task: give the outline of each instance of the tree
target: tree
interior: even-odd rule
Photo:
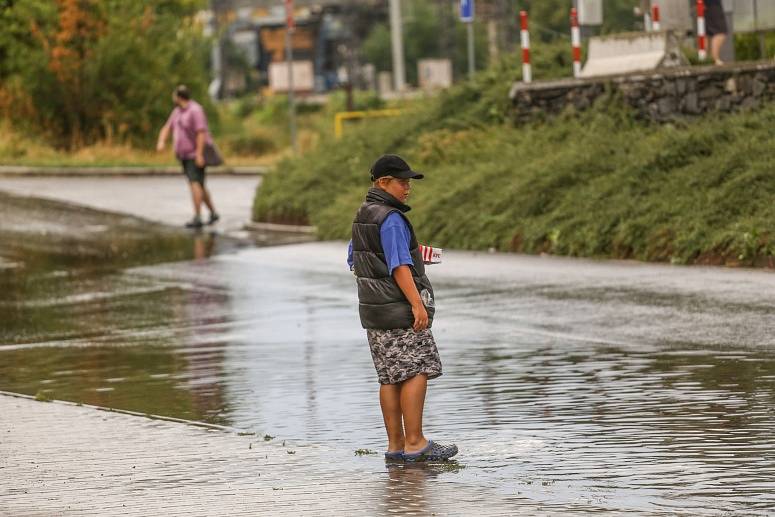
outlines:
[[[531,24],[536,30],[530,31],[536,33],[536,37],[544,41],[550,41],[569,33],[569,12],[573,4],[572,0],[517,0],[516,10],[525,10],[529,12]],[[603,0],[604,22],[600,30],[604,33],[622,32],[636,30],[638,21],[634,14],[634,8],[639,4],[639,0]]]
[[[405,60],[407,64],[406,73],[408,82],[417,84],[417,63],[420,58],[448,58],[452,61],[454,75],[461,76],[467,72],[467,40],[465,25],[458,21],[456,12],[450,3],[434,5],[430,0],[416,0],[402,3],[402,8]],[[374,27],[364,42],[361,50],[367,61],[373,64],[379,71],[388,71],[392,69],[390,31],[387,24],[381,23]],[[476,23],[475,40],[476,63],[478,68],[483,68],[486,64],[486,35],[483,25]]]
[[[203,98],[207,82],[206,65],[208,46],[197,27],[194,15],[202,2],[198,0],[142,0],[128,2],[121,0],[0,0],[0,56],[7,58],[0,61],[0,113],[16,124],[45,135],[56,145],[70,148],[100,140],[115,140],[145,144],[152,141],[154,131],[162,122],[171,109],[170,94],[176,83],[187,83],[198,97]]]

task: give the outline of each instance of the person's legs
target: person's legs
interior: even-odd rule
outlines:
[[[215,209],[213,204],[211,198],[209,191],[206,187],[203,186],[203,201],[204,203],[207,207],[211,214],[216,214]]]
[[[402,451],[404,448],[404,435],[402,419],[400,394],[402,389],[400,384],[382,384],[380,387],[380,403],[384,422],[388,437],[388,452]]]
[[[726,39],[726,34],[722,33],[712,35],[711,42],[711,56],[716,64],[724,64],[720,57],[721,49]]]
[[[200,220],[201,206],[204,196],[204,189],[203,185],[204,179],[204,169],[196,166],[194,160],[190,159],[182,159],[183,172],[188,180],[194,212],[194,219],[185,226],[194,227],[200,226]]]
[[[401,383],[400,388],[400,400],[405,432],[405,442],[404,449],[406,453],[411,453],[419,451],[426,447],[427,441],[423,434],[422,427],[422,420],[425,398],[427,387],[427,374],[419,374]]]
[[[194,211],[196,219],[200,217],[202,201],[203,201],[203,194],[204,190],[202,184],[196,181],[190,181],[189,183],[191,191]]]

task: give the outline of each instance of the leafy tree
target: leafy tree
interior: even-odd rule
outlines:
[[[405,58],[407,65],[407,79],[411,82],[416,82],[416,60],[426,57],[447,57],[453,60],[453,69],[456,76],[463,76],[467,70],[467,40],[465,24],[459,22],[454,8],[456,3],[443,0],[404,0],[403,5]],[[518,12],[523,9],[530,13],[531,35],[536,43],[569,39],[569,10],[573,4],[572,0],[478,0],[478,4],[489,7],[491,13],[503,13],[507,19],[495,19],[499,29],[505,32],[502,41],[507,43],[505,50],[514,50],[519,44]],[[596,32],[609,33],[636,30],[640,21],[634,16],[633,8],[639,4],[639,0],[604,0],[604,22],[603,27],[592,29]],[[380,70],[392,70],[390,31],[386,22],[375,26],[366,39],[361,49],[364,56]],[[488,64],[486,30],[479,16],[475,25],[477,67],[481,68]]]
[[[99,140],[130,142],[146,145],[153,140],[153,135],[171,109],[170,94],[176,83],[187,83],[200,100],[205,97],[207,43],[201,36],[193,17],[202,2],[198,0],[141,0],[129,2],[118,0],[4,0],[0,5],[0,80],[0,114],[17,124],[42,133],[57,145],[71,148]]]
[[[417,61],[426,58],[448,58],[452,60],[453,72],[456,76],[463,76],[468,71],[467,43],[466,26],[458,21],[457,14],[448,2],[434,3],[429,0],[416,0],[408,2],[404,2],[402,6],[404,45],[407,82],[417,83]],[[374,27],[362,45],[361,51],[368,62],[373,63],[379,71],[392,71],[392,61],[390,31],[387,23],[381,23]],[[478,70],[487,66],[486,33],[483,25],[475,22],[475,59]]]
[[[537,29],[536,36],[545,41],[552,40],[558,37],[567,35],[569,31],[569,12],[573,4],[572,0],[518,0],[516,10],[526,10],[530,15],[531,25]],[[640,0],[603,0],[604,18],[603,25],[599,30],[604,33],[631,31],[643,27],[638,25],[639,21],[634,14],[634,8],[640,4]]]

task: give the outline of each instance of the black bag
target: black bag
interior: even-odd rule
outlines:
[[[212,143],[205,143],[203,154],[205,166],[218,166],[224,163],[223,159],[217,147],[214,142]]]

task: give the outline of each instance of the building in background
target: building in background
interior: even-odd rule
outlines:
[[[374,72],[363,64],[359,52],[359,46],[373,25],[387,17],[387,0],[294,0],[295,29],[292,40],[295,77],[294,90],[300,93],[324,92],[343,86],[374,87]],[[286,28],[283,3],[276,0],[220,0],[211,2],[211,33],[216,40],[212,61],[214,79],[210,91],[211,95],[218,98],[232,97],[269,88],[278,91],[287,91],[287,69],[285,43]]]

